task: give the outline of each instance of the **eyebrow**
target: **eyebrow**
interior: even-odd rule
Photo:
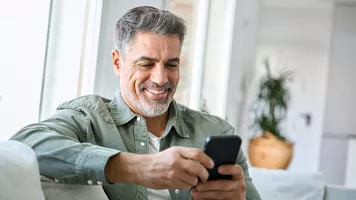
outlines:
[[[140,61],[148,61],[159,62],[159,59],[145,56],[143,56],[139,57],[139,58],[135,60],[135,64],[136,63]],[[179,64],[180,60],[178,57],[174,57],[176,58],[170,58],[164,62],[167,62],[165,63],[174,62],[178,62]]]

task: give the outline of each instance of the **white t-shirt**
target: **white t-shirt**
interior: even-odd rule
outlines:
[[[171,199],[170,194],[168,189],[161,190],[149,189],[148,187],[148,200],[169,200]],[[159,152],[160,144],[160,140],[161,138],[156,137],[156,136],[149,132],[148,131],[149,141],[149,153],[155,153]]]

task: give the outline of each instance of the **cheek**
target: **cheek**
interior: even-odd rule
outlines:
[[[129,86],[131,90],[135,90],[135,91],[139,89],[140,85],[149,79],[150,75],[148,72],[137,70],[133,75],[132,73],[132,77],[131,75],[129,81]]]
[[[173,84],[177,85],[179,81],[180,77],[180,74],[178,69],[177,71],[176,71],[169,73],[168,78],[169,76],[169,81]]]

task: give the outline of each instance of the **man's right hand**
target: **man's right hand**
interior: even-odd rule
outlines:
[[[209,173],[205,167],[212,168],[214,164],[212,160],[202,151],[200,149],[183,147],[172,147],[166,150],[152,155],[149,162],[140,169],[139,176],[140,184],[153,189],[182,189],[189,190],[193,186],[194,186],[199,182],[198,177],[203,183],[208,179]]]
[[[158,153],[141,155],[121,152],[118,156],[117,162],[112,162],[109,167],[108,170],[115,168],[120,168],[120,170],[113,170],[120,174],[113,174],[110,177],[109,173],[106,173],[108,181],[114,182],[131,183],[137,184],[154,189],[178,189],[189,190],[190,188],[198,183],[198,178],[204,183],[208,178],[209,174],[206,168],[212,168],[214,164],[210,157],[207,156],[204,152],[197,148],[177,147],[172,147]],[[113,177],[120,178],[115,180]]]

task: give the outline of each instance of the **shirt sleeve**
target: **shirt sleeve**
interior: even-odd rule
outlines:
[[[249,167],[246,158],[242,149],[241,147],[240,149],[236,163],[236,164],[240,165],[243,170],[245,180],[246,188],[246,200],[261,200],[261,198],[254,184],[253,183],[252,179],[249,175]],[[231,135],[235,133],[234,128],[232,128],[227,131],[224,132],[220,135]]]
[[[107,162],[110,157],[119,153],[120,151],[99,146],[88,142],[87,139],[90,124],[90,120],[84,113],[69,109],[59,110],[50,118],[39,123],[33,124],[23,128],[10,139],[19,141],[28,145],[35,151],[38,161],[41,175],[48,177],[57,182],[69,184],[96,184],[105,185],[110,184],[106,181],[105,174],[105,167]]]

